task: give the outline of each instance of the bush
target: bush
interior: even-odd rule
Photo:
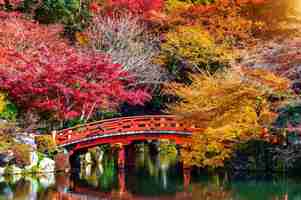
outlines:
[[[15,105],[6,98],[6,95],[0,93],[0,118],[8,120],[12,120],[12,121],[16,120],[17,113],[17,109]]]
[[[89,9],[89,5],[90,1],[70,0],[67,1],[63,0],[45,0],[41,1],[37,0],[24,0],[19,9],[20,9],[24,12],[31,13],[39,22],[48,24],[51,23],[60,23],[64,24],[67,31],[71,31],[72,34],[75,31],[82,30],[89,23],[91,16]]]
[[[56,150],[56,146],[54,141],[53,140],[52,136],[48,135],[43,135],[39,136],[36,136],[35,139],[35,143],[37,144],[37,148],[39,152],[46,153],[50,153],[55,151]]]

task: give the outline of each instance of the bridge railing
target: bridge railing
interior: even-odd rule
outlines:
[[[57,145],[62,145],[89,137],[105,134],[115,134],[123,132],[140,131],[169,131],[192,132],[200,128],[190,125],[186,124],[178,120],[176,116],[170,115],[148,115],[150,116],[127,117],[104,120],[77,126],[59,131],[56,134],[55,138]]]

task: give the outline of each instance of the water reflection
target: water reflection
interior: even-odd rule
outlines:
[[[299,180],[275,176],[243,176],[234,179],[233,176],[219,175],[203,175],[197,171],[193,172],[191,177],[189,170],[182,170],[174,158],[170,155],[170,159],[162,154],[158,153],[154,154],[150,151],[149,146],[140,151],[136,151],[135,162],[138,165],[130,167],[126,170],[118,172],[116,164],[116,158],[110,154],[106,154],[100,164],[82,166],[80,172],[76,174],[52,174],[42,175],[38,177],[23,177],[19,176],[11,177],[1,177],[0,182],[0,200],[8,199],[19,200],[101,200],[107,199],[156,200],[201,200],[277,200],[300,199],[301,195]]]

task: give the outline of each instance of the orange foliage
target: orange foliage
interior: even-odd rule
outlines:
[[[165,20],[164,29],[173,29],[177,26],[190,25],[198,25],[207,30],[214,36],[215,40],[220,41],[229,41],[235,44],[243,40],[251,40],[253,34],[260,31],[264,25],[260,22],[254,21],[249,19],[245,16],[245,12],[244,7],[251,5],[257,5],[266,1],[262,0],[236,0],[238,1],[230,0],[221,0],[209,5],[188,3],[185,2],[179,3],[175,0],[171,0],[167,4],[166,9],[167,17],[159,19],[160,22]]]
[[[259,139],[262,135],[262,129],[272,123],[276,116],[275,111],[276,107],[270,100],[270,96],[276,92],[286,92],[288,89],[288,80],[276,76],[270,72],[246,69],[239,73],[234,71],[218,72],[213,75],[206,74],[194,75],[191,76],[192,83],[189,86],[180,84],[171,84],[166,91],[170,94],[177,95],[180,100],[173,105],[169,106],[169,112],[180,115],[185,120],[196,123],[205,130],[194,134],[192,142],[186,145],[181,152],[183,160],[186,165],[194,165],[202,167],[222,167],[225,161],[231,157],[233,151],[238,143],[246,142],[255,138]]]

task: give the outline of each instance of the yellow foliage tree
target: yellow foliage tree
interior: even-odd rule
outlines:
[[[204,131],[194,134],[191,143],[184,146],[181,153],[185,165],[195,165],[201,167],[223,167],[225,160],[229,159],[237,143],[246,142],[252,139],[259,138],[262,128],[272,122],[276,115],[273,111],[273,104],[269,101],[270,93],[288,90],[289,83],[287,79],[277,77],[269,72],[265,72],[264,77],[260,75],[256,76],[257,71],[249,70],[235,71],[229,70],[225,72],[218,72],[213,75],[204,73],[197,75],[191,75],[192,85],[172,84],[167,88],[167,93],[177,95],[180,100],[173,105],[169,106],[169,111],[183,117],[184,120],[198,124]]]
[[[173,59],[183,61],[189,64],[191,68],[206,69],[210,71],[214,71],[221,66],[228,65],[230,61],[233,57],[232,53],[226,48],[222,45],[216,45],[214,39],[211,38],[210,34],[198,26],[180,26],[174,31],[170,32],[165,35],[165,42],[161,46],[161,56],[162,60],[169,60]]]
[[[165,29],[170,30],[180,26],[192,24],[200,26],[204,29],[209,32],[216,42],[221,43],[227,41],[229,44],[241,46],[247,43],[254,43],[254,34],[263,32],[267,26],[263,21],[254,20],[247,14],[252,12],[253,5],[251,1],[243,0],[244,2],[239,3],[235,0],[217,0],[213,1],[203,0],[194,1],[186,0],[167,0],[165,8],[167,15],[165,18]]]

